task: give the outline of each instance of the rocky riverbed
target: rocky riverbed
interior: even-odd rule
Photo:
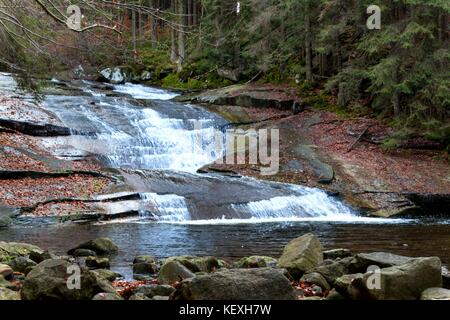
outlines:
[[[359,300],[373,299],[378,300],[450,300],[450,276],[438,257],[406,257],[385,252],[355,253],[343,248],[326,250],[315,235],[307,233],[287,243],[280,257],[254,256],[245,257],[237,261],[229,261],[216,257],[176,256],[160,260],[145,254],[136,256],[129,268],[133,271],[134,280],[123,280],[121,275],[108,269],[110,258],[122,250],[108,238],[99,238],[88,241],[68,250],[66,255],[60,256],[31,244],[0,242],[0,300],[214,300],[342,300],[346,299]]]

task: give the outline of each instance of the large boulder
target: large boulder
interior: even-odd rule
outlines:
[[[20,300],[20,296],[19,292],[8,289],[9,288],[0,287],[0,301],[5,300]]]
[[[21,293],[24,300],[90,300],[97,292],[98,285],[96,276],[92,272],[80,267],[80,285],[79,289],[73,288],[68,284],[70,276],[74,275],[70,268],[72,266],[67,260],[50,259],[39,263],[26,277],[24,281]]]
[[[284,270],[269,268],[260,268],[256,269],[225,269],[212,273],[203,275],[199,275],[191,279],[185,280],[181,283],[178,289],[171,295],[171,299],[176,300],[292,300],[296,299],[295,291],[284,274]]]
[[[145,285],[137,287],[133,292],[133,294],[141,294],[148,298],[152,298],[155,296],[170,296],[175,290],[176,289],[169,285],[161,285],[152,284],[148,285]]]
[[[113,68],[107,68],[100,71],[101,80],[107,81],[113,84],[119,84],[124,83],[127,79],[127,73],[120,67],[115,67]]]
[[[287,269],[290,274],[295,278],[299,278],[306,272],[311,270],[323,262],[323,255],[322,246],[319,240],[315,235],[308,233],[289,242],[284,249],[282,255],[278,261],[278,267]]]
[[[73,255],[76,251],[78,249],[86,249],[91,250],[97,254],[98,255],[109,255],[114,254],[118,252],[118,248],[116,244],[110,239],[108,238],[103,237],[92,240],[91,240],[81,244],[74,248],[68,251],[68,255]]]
[[[369,266],[377,266],[383,268],[404,264],[414,259],[414,258],[403,256],[385,252],[374,252],[370,253],[362,253],[355,255],[355,256],[350,266],[351,271],[357,273],[362,272],[364,274]]]
[[[203,257],[189,256],[176,256],[174,257],[170,257],[165,260],[164,263],[171,261],[176,261],[180,263],[190,270],[190,271],[194,273],[199,272],[211,272],[218,269],[222,267],[222,261],[214,257],[210,256]]]
[[[265,256],[248,256],[250,257],[245,257],[239,260],[236,264],[238,268],[253,268],[272,267],[276,267],[278,261],[274,258]]]
[[[442,288],[429,288],[422,292],[420,300],[450,300],[450,290]]]
[[[423,291],[429,288],[442,286],[441,265],[440,259],[436,257],[429,257],[427,258],[416,258],[404,264],[372,271],[366,273],[361,277],[354,278],[348,288],[349,294],[352,299],[401,300],[412,300],[419,299]]]
[[[181,281],[185,279],[191,278],[195,276],[191,271],[178,261],[169,261],[164,263],[159,272],[158,277],[158,281],[162,284],[173,284]]]
[[[349,273],[349,266],[353,260],[350,256],[349,258],[339,259],[326,264],[325,263],[313,269],[315,273],[316,272],[322,275],[327,281],[330,285],[334,285],[336,279],[344,275]]]
[[[13,259],[9,264],[14,271],[22,273],[26,275],[27,274],[37,265],[34,261],[28,258],[24,257],[16,257],[18,258]]]
[[[110,266],[110,261],[108,258],[104,257],[94,257],[90,256],[85,259],[86,266],[90,268],[97,269],[108,269]]]
[[[7,263],[13,259],[19,257],[24,256],[28,256],[31,254],[41,254],[45,251],[36,246],[29,244],[24,243],[6,242],[0,241],[0,262],[5,262]]]
[[[135,278],[136,278],[143,275],[144,276],[152,275],[158,272],[158,267],[156,258],[152,256],[144,255],[140,255],[135,258],[133,262],[133,274]]]

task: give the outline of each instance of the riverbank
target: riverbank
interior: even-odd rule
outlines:
[[[340,195],[347,201],[368,214],[381,217],[440,214],[448,213],[448,206],[450,202],[450,185],[449,158],[447,152],[433,150],[433,143],[425,140],[412,140],[392,149],[385,148],[383,143],[392,133],[392,129],[376,119],[344,116],[312,106],[299,95],[295,89],[281,86],[236,85],[231,87],[178,97],[178,101],[190,101],[201,104],[206,108],[223,116],[231,122],[230,128],[251,129],[280,129],[280,170],[276,175],[262,176],[255,165],[212,164],[204,167],[201,171],[228,172],[243,175],[322,188]]]
[[[108,238],[97,238],[68,249],[67,255],[59,256],[31,244],[0,242],[0,300],[151,300],[246,300],[250,299],[279,300],[364,300],[368,299],[383,300],[450,300],[450,277],[447,269],[441,267],[441,260],[436,257],[406,257],[383,252],[354,253],[347,249],[340,248],[325,250],[316,236],[308,232],[285,245],[282,255],[277,258],[265,256],[249,256],[233,262],[210,256],[176,256],[161,260],[149,255],[137,255],[129,266],[133,271],[133,279],[124,280],[121,275],[109,269],[110,261],[121,249]]]

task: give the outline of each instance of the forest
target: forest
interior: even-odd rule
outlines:
[[[6,44],[1,50],[3,68],[48,76],[48,70],[67,70],[80,64],[95,68],[117,65],[126,65],[135,69],[171,73],[157,82],[168,87],[192,89],[210,88],[251,81],[296,85],[301,95],[313,105],[322,108],[334,107],[337,111],[386,119],[396,130],[395,134],[385,141],[386,147],[395,147],[397,142],[409,137],[422,136],[439,143],[440,147],[449,148],[449,35],[448,24],[450,5],[446,0],[432,0],[378,1],[381,12],[381,30],[369,30],[366,25],[369,15],[366,10],[372,1],[338,0],[240,1],[240,10],[237,14],[237,2],[229,0],[205,1],[71,1],[85,7],[81,23],[86,29],[78,33],[60,26],[66,22],[64,7],[68,1],[19,1],[4,1],[0,18],[2,42]]]

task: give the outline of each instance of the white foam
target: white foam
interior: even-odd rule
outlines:
[[[161,89],[159,89],[138,84],[126,83],[122,85],[114,85],[114,91],[121,93],[132,95],[131,96],[136,99],[145,99],[164,100],[168,100],[172,99],[178,95],[178,94]]]

